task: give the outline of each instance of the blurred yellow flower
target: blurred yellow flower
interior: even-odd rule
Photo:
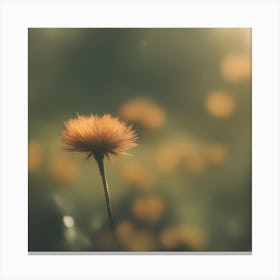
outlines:
[[[176,169],[179,165],[181,161],[182,157],[182,152],[176,144],[170,143],[171,144],[166,144],[160,147],[156,152],[155,157],[156,163],[159,169],[163,171],[172,171]]]
[[[166,115],[164,111],[161,107],[150,100],[146,98],[137,98],[135,99],[127,102],[122,105],[120,109],[120,115],[125,119],[132,121],[137,122],[145,127],[150,128],[156,128],[160,127],[165,123],[166,119]]]
[[[65,122],[65,129],[62,133],[62,140],[65,144],[65,150],[72,151],[84,152],[88,154],[88,157],[93,156],[96,158],[107,156],[110,154],[116,155],[125,154],[126,150],[136,146],[136,134],[132,127],[121,121],[117,118],[115,118],[108,114],[102,116],[92,115],[86,116],[80,115]]]
[[[79,175],[79,171],[77,166],[75,162],[66,157],[59,154],[51,158],[50,162],[49,163],[49,170],[50,174],[55,181],[60,184],[68,184],[75,180],[78,176]]]
[[[196,227],[188,225],[181,225],[173,228],[163,230],[160,235],[160,241],[165,248],[170,249],[174,249],[177,247],[175,246],[185,245],[189,247],[193,250],[202,250],[204,246],[204,238],[202,233],[200,229]]]
[[[209,162],[213,164],[222,164],[226,161],[228,154],[228,153],[227,149],[225,145],[220,143],[214,143],[209,145],[208,145],[205,150],[206,156]]]
[[[134,233],[131,237],[127,239],[126,244],[126,246],[129,250],[134,251],[152,251],[156,250],[156,239],[154,235],[150,232],[146,230],[138,230],[134,232]]]
[[[200,143],[196,140],[186,139],[176,139],[164,144],[157,149],[154,154],[156,166],[162,171],[166,172],[170,172],[180,168],[181,165],[186,168],[190,172],[194,174],[198,174],[206,170],[209,164],[222,164],[226,161],[227,157],[227,149],[225,145],[221,143],[216,143],[208,144]]]
[[[155,237],[152,233],[147,230],[140,230],[134,226],[132,222],[128,220],[124,220],[119,223],[116,228],[116,235],[118,239],[121,243],[124,249],[134,251],[148,251],[155,250],[156,248],[156,241]]]
[[[225,79],[229,80],[230,81],[237,81],[245,79],[250,78],[251,74],[251,59],[247,55],[239,54],[229,54],[222,58],[220,65],[221,72]]]
[[[186,159],[186,164],[187,170],[191,172],[192,173],[196,174],[200,173],[205,170],[207,166],[207,162],[205,157],[202,152],[198,151],[200,152],[193,153],[187,156]]]
[[[155,155],[155,162],[158,168],[162,171],[173,171],[177,168],[178,168],[185,156],[192,151],[193,147],[192,148],[193,145],[189,139],[181,138],[177,138],[179,139],[174,139],[162,145],[156,150]]]
[[[235,110],[236,106],[236,102],[234,98],[227,92],[223,91],[215,91],[210,93],[207,97],[205,101],[205,105],[208,112],[211,115],[218,118],[227,118],[231,116]]]
[[[134,226],[131,221],[125,220],[119,223],[116,228],[116,236],[117,236],[119,241],[124,242],[133,235],[133,234],[135,230]]]
[[[132,205],[132,212],[134,216],[140,219],[145,220],[149,222],[157,222],[162,216],[165,208],[165,204],[162,198],[154,195],[155,196],[140,197],[136,198]]]
[[[130,185],[132,185],[140,189],[147,189],[151,187],[155,184],[156,180],[156,178],[153,172],[147,167],[142,164],[136,162],[132,162],[123,166],[121,170],[121,176],[124,181],[125,182]]]
[[[178,234],[178,238],[183,242],[184,242],[191,247],[198,250],[203,248],[204,240],[201,230],[196,227],[187,225],[181,225],[183,226],[179,226],[177,234]]]
[[[35,171],[40,167],[42,160],[42,149],[41,145],[37,142],[33,141],[31,141],[28,146],[28,172],[31,173]]]
[[[199,173],[205,170],[207,166],[207,161],[205,156],[203,152],[204,150],[204,145],[195,140],[185,138],[181,139],[180,138],[172,140],[168,143],[163,144],[155,153],[155,161],[158,168],[162,171],[166,172],[170,172],[180,168],[181,165],[187,167],[187,170],[193,173]]]
[[[178,239],[176,229],[164,229],[160,234],[160,240],[164,247],[169,249],[174,248],[175,248],[178,242]]]

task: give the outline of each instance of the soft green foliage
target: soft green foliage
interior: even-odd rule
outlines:
[[[128,243],[124,242],[122,250],[178,250],[251,251],[251,77],[245,73],[244,77],[230,79],[221,71],[221,62],[226,55],[241,55],[251,58],[250,30],[246,29],[49,29],[33,28],[28,31],[29,113],[29,138],[30,148],[35,142],[39,147],[39,159],[29,173],[29,251],[66,250],[116,250],[107,237],[109,228],[106,213],[103,190],[96,163],[92,160],[87,161],[84,156],[63,151],[60,137],[64,121],[78,112],[82,114],[107,114],[118,115],[123,104],[137,98],[145,98],[158,105],[166,115],[165,123],[153,128],[131,121],[139,136],[139,146],[131,151],[132,157],[113,158],[105,161],[112,200],[113,215],[117,224],[126,221],[133,225],[133,239],[129,229],[120,230],[120,236],[127,234]],[[204,102],[212,91],[221,91],[229,94],[235,105],[232,113],[225,117],[218,117],[210,114]],[[201,235],[199,244],[191,239],[168,247],[163,237],[164,231],[182,225],[197,229]],[[151,214],[142,212],[141,203],[134,206],[138,198],[151,196],[161,201],[142,208],[151,207]],[[216,160],[207,158],[207,149],[216,143],[225,148]],[[67,227],[63,221],[63,216],[71,216],[74,220],[74,226]],[[174,155],[174,165],[170,164]]]

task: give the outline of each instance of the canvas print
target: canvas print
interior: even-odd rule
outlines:
[[[28,252],[160,252],[186,253],[191,252],[252,252],[252,158],[252,141],[251,30],[247,28],[28,28],[28,172]]]

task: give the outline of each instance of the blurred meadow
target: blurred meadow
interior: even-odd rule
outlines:
[[[29,251],[251,251],[251,164],[251,98],[251,30],[222,28],[204,29],[185,28],[177,29],[124,29],[92,28],[88,29],[32,28],[28,32],[28,119],[28,243]],[[139,136],[137,147],[129,151],[131,156],[113,157],[105,162],[117,235],[120,244],[115,244],[110,232],[102,184],[96,162],[78,153],[69,153],[64,150],[60,137],[66,120],[78,114],[100,114],[109,113],[131,123]]]

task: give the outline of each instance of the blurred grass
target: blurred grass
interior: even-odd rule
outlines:
[[[224,251],[251,251],[251,42],[249,29],[55,29],[30,28],[28,36],[29,145],[29,251],[133,250]],[[84,114],[91,113],[96,114],[109,113],[130,120],[139,135],[139,146],[131,151],[132,157],[113,158],[105,162],[112,199],[113,213],[121,240],[125,240],[118,249],[112,244],[106,213],[103,190],[95,162],[86,160],[82,155],[63,152],[60,136],[65,120],[78,112]],[[74,224],[65,223],[64,216],[73,218]]]

